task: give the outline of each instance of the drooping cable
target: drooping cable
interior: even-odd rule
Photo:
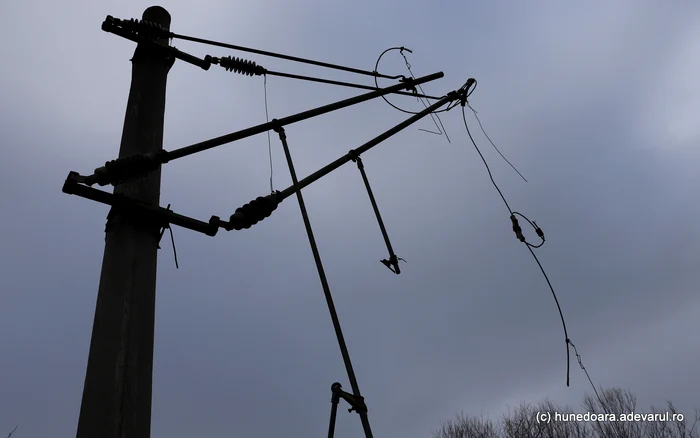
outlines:
[[[601,407],[606,407],[596,388],[587,370],[583,364],[582,365],[582,360],[580,355],[575,345],[569,340],[569,344],[571,345],[574,350],[576,357],[581,369],[583,370],[587,377],[589,382],[592,387],[597,398],[601,405]]]
[[[527,247],[540,269],[548,285],[556,304],[560,317],[565,337],[567,362],[566,365],[566,380],[567,388],[570,384],[570,356],[569,345],[573,345],[570,341],[564,317],[558,298],[549,278],[541,263],[532,248],[537,248],[543,245],[545,240],[543,231],[538,227],[534,221],[531,221],[521,214],[512,210],[493,177],[489,166],[474,139],[469,129],[465,114],[466,98],[462,102],[462,114],[465,127],[469,137],[472,143],[482,160],[486,168],[492,183],[500,195],[510,214],[510,217],[513,224],[513,229],[521,242],[526,243]],[[516,215],[523,217],[534,229],[543,242],[538,245],[533,245],[526,240],[518,223]],[[597,391],[589,375],[589,380],[597,395]],[[588,377],[588,372],[584,370]]]
[[[488,140],[493,147],[497,152],[526,183],[528,182],[527,180],[515,166],[503,155],[499,149],[494,143],[484,129],[476,110],[468,103],[467,104],[472,111],[484,135]]]
[[[484,163],[491,181],[494,187],[495,187],[512,217],[513,212],[508,203],[502,192],[495,181],[491,172],[490,167],[484,157],[473,138],[467,124],[465,111],[463,106],[462,109],[462,113],[465,127],[470,138],[478,153]]]

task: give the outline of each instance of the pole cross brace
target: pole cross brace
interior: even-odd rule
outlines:
[[[138,215],[145,220],[151,220],[164,226],[172,224],[214,237],[218,231],[220,219],[214,215],[208,223],[178,214],[159,206],[154,206],[135,199],[130,198],[120,194],[113,194],[96,189],[80,184],[81,178],[77,172],[70,172],[64,184],[62,191],[66,194],[75,195],[104,204],[109,205],[116,209],[129,212]]]

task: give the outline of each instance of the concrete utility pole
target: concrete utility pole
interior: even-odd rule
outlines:
[[[113,208],[108,216],[105,247],[88,361],[77,432],[77,438],[148,438],[150,434],[157,256],[159,225]],[[138,44],[132,60],[132,78],[119,153],[119,157],[156,152],[162,148],[167,75],[174,61],[165,51]],[[114,192],[154,205],[159,205],[161,173],[159,169],[143,178],[117,186]],[[157,5],[145,10],[142,19],[169,29],[171,18],[166,10]],[[158,43],[168,45],[167,39],[159,39]]]

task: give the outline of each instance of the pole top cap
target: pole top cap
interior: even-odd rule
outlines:
[[[145,10],[142,16],[143,21],[152,22],[158,24],[164,28],[169,30],[171,22],[171,16],[167,10],[160,6],[151,6]]]

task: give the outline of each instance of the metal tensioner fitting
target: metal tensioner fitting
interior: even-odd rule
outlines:
[[[349,158],[350,156],[351,161],[359,163],[358,164],[358,166],[362,166],[360,156],[355,149],[351,149],[348,153]]]
[[[406,84],[406,90],[418,95],[418,91],[412,77],[404,77],[399,81]]]
[[[525,242],[526,240],[522,232],[522,230],[519,224],[517,219],[514,214],[511,214],[510,218],[512,222],[512,226],[514,233],[515,231],[516,236],[521,242]]]
[[[364,397],[359,397],[347,392],[342,390],[342,385],[338,382],[336,382],[331,385],[331,389],[334,401],[341,398],[345,400],[351,407],[347,412],[367,413],[368,409],[364,401]]]

